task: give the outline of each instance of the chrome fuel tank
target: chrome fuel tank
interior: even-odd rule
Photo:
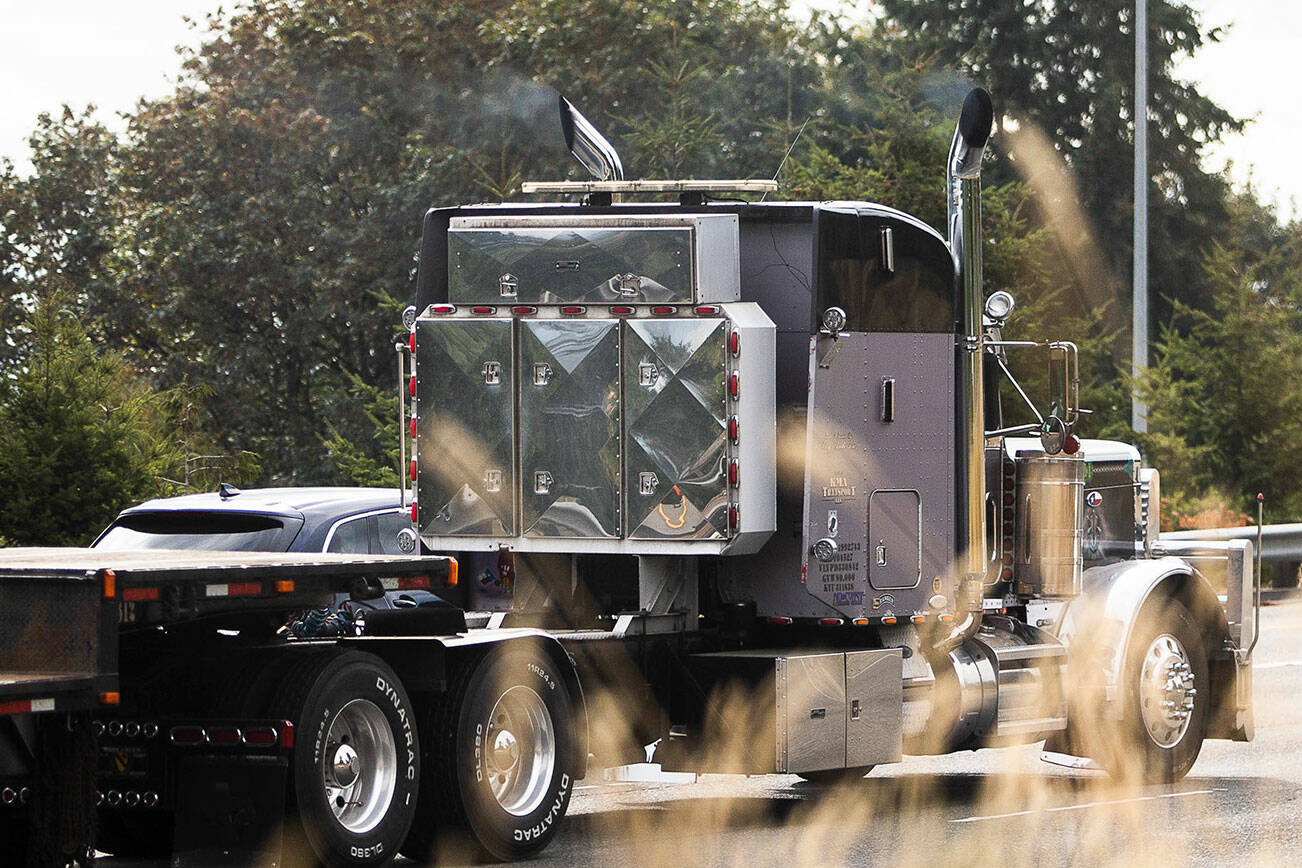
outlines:
[[[1045,597],[1074,597],[1080,593],[1082,569],[1082,523],[1085,462],[1079,457],[1020,453],[1017,458],[1016,507],[1016,543],[1015,576],[1020,593]]]

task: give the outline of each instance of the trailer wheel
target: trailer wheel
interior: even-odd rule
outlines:
[[[435,825],[468,831],[477,845],[499,860],[521,859],[541,851],[553,837],[568,806],[578,765],[573,701],[560,666],[546,652],[530,645],[501,646],[464,670],[450,693],[429,709],[427,773],[422,789],[419,820],[403,852],[419,860],[429,860],[434,848]]]
[[[414,818],[420,775],[419,747],[410,699],[391,668],[374,655],[355,651],[314,653],[282,670],[281,691],[269,700],[269,713],[295,722],[296,746],[291,762],[291,798],[303,836],[326,866],[370,865],[385,862],[395,856]]]
[[[1118,736],[1110,747],[1113,756],[1108,766],[1113,776],[1148,782],[1175,782],[1186,775],[1197,758],[1206,732],[1210,700],[1208,663],[1201,636],[1188,610],[1174,599],[1146,610],[1136,625],[1126,654],[1121,697],[1124,704]]]

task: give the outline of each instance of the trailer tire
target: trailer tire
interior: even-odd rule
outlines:
[[[539,852],[549,843],[568,807],[579,765],[574,701],[561,668],[552,656],[533,644],[505,645],[464,666],[448,694],[431,703],[427,713],[428,752],[417,823],[402,853],[424,862],[433,856],[436,834],[468,832],[474,844],[498,860],[523,859]]]
[[[1105,749],[1112,755],[1106,766],[1115,777],[1146,783],[1178,781],[1186,775],[1196,760],[1206,733],[1211,697],[1208,662],[1201,635],[1189,611],[1174,599],[1147,604],[1136,624],[1126,652],[1120,696],[1123,706],[1117,735]]]
[[[328,866],[374,865],[394,858],[414,819],[420,778],[420,751],[412,704],[393,670],[379,658],[365,652],[332,650],[309,654],[280,668],[280,690],[267,699],[266,714],[294,722],[297,744],[290,761],[290,797],[299,828],[286,830],[290,841],[299,830],[322,863]],[[285,846],[287,858],[294,848]]]

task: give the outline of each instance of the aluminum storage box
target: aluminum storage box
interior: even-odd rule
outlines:
[[[721,318],[632,320],[626,323],[623,353],[625,380],[627,442],[625,449],[624,486],[628,518],[628,537],[644,539],[724,539],[728,531],[727,428],[727,322]]]
[[[619,321],[609,319],[520,321],[520,347],[518,376],[520,400],[521,522],[525,536],[581,538],[616,538],[620,530],[620,382]]]
[[[448,233],[448,300],[455,304],[673,303],[682,304],[734,301],[739,298],[738,221],[736,215],[643,215],[635,217],[547,216],[452,217]]]
[[[514,536],[517,530],[514,518],[515,459],[513,323],[510,319],[420,320],[417,324],[417,406],[419,441],[417,460],[418,526],[423,535],[486,537]]]

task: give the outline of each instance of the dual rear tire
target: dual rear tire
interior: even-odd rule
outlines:
[[[575,729],[575,702],[560,664],[543,649],[529,645],[501,646],[462,668],[449,693],[432,703],[422,720],[427,770],[421,789],[417,820],[402,852],[422,862],[445,850],[453,851],[466,844],[498,860],[522,859],[541,851],[553,837],[567,809],[581,763]]]

